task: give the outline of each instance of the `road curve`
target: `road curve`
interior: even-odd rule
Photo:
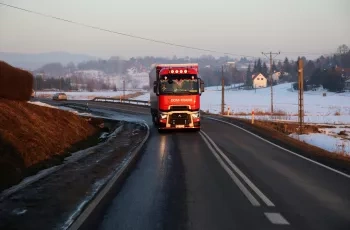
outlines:
[[[120,191],[111,202],[100,223],[99,229],[309,229],[329,229],[333,230],[350,229],[350,178],[298,157],[259,139],[233,126],[206,118],[202,122],[202,131],[198,133],[184,132],[175,132],[160,134],[153,129],[149,140],[135,169],[129,176]],[[148,122],[152,129],[151,119],[148,113],[150,109],[111,104],[89,103],[90,108],[113,110]]]

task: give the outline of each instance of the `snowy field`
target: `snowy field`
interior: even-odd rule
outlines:
[[[96,92],[62,92],[65,93],[67,96],[69,101],[70,100],[90,100],[96,97],[116,97],[121,96],[123,95],[123,91],[100,91]],[[42,98],[43,97],[48,98],[52,98],[52,96],[59,92],[51,91],[40,91],[36,92],[36,97]],[[133,93],[135,93],[135,91],[125,91],[125,95]]]
[[[290,136],[294,138],[304,142],[318,147],[329,151],[335,153],[345,155],[349,157],[350,157],[350,128],[342,127],[336,127],[338,128],[323,129],[319,129],[326,132],[322,133],[315,133],[304,135],[291,134]],[[339,135],[338,136],[339,132],[342,132],[346,135]]]
[[[149,101],[150,100],[150,96],[149,92],[148,92],[144,93],[144,94],[137,97],[131,98],[134,100],[138,100]]]
[[[339,94],[326,92],[326,96],[323,96],[324,91],[320,90],[321,91],[305,92],[304,97],[305,122],[314,123],[346,124],[350,124],[350,93],[345,93]],[[270,105],[271,99],[270,92],[270,88],[262,88],[264,89],[250,90],[229,90],[225,91],[225,110],[226,112],[229,106],[231,113],[240,115],[241,118],[250,118],[251,111],[254,110],[256,115],[258,113],[270,112]],[[255,116],[255,119],[274,120],[280,120],[297,121],[298,105],[298,92],[291,89],[291,83],[278,85],[273,87],[274,105],[274,112],[280,113],[280,115],[274,116]],[[208,90],[202,94],[201,101],[202,110],[214,113],[219,113],[221,109],[221,91],[210,91]],[[213,89],[217,87],[209,87]]]

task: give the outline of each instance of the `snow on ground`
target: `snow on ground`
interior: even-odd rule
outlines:
[[[97,92],[64,92],[67,96],[69,101],[70,100],[90,100],[96,97],[115,97],[122,96],[124,92],[122,91],[99,91]],[[41,97],[52,98],[52,96],[59,92],[51,91],[40,91],[36,92],[36,97]],[[128,94],[135,93],[135,91],[125,91],[125,94]]]
[[[238,84],[234,84],[227,86],[224,87],[226,91],[227,90],[237,90],[238,88],[239,87],[244,85],[244,83],[236,83]],[[221,93],[222,86],[209,86],[211,87],[206,87],[205,90],[206,92],[210,91],[208,92],[213,91],[220,91]]]
[[[40,106],[42,106],[52,108],[57,108],[57,107],[49,105],[49,104],[44,103],[37,101],[32,102],[34,101],[28,101],[28,103],[33,104]]]
[[[134,98],[131,99],[135,100],[140,100],[149,101],[150,100],[150,96],[149,92],[148,92],[144,93],[144,94]]]
[[[329,93],[325,96],[322,95],[324,91],[318,91],[314,92],[306,92],[304,95],[304,108],[305,114],[312,123],[312,116],[350,116],[350,93],[345,93],[341,94]],[[233,113],[245,113],[250,114],[252,110],[256,111],[266,112],[270,111],[271,96],[270,95],[270,88],[262,88],[264,89],[250,90],[226,90],[225,95],[226,111],[228,106]],[[273,87],[274,105],[274,112],[282,112],[289,116],[298,114],[298,95],[296,91],[292,91],[290,83],[278,85]],[[201,104],[202,110],[215,113],[219,113],[221,109],[221,91],[212,91],[206,90],[201,97]],[[316,118],[316,122],[320,122],[320,118]],[[347,120],[349,118],[343,118]]]
[[[350,140],[339,137],[331,136],[326,134],[320,133],[313,133],[311,134],[301,135],[293,134],[289,135],[294,138],[307,143],[332,152],[346,155],[350,157]]]
[[[340,116],[332,115],[314,115],[316,116],[310,115],[306,115],[304,118],[304,122],[308,123],[319,124],[350,124],[350,115],[338,115]],[[270,121],[280,121],[297,122],[298,120],[298,116],[294,115],[290,115],[286,114],[288,115],[272,115],[274,116],[267,115],[263,115],[255,116],[254,118],[255,120]],[[242,116],[234,116],[234,117],[246,119],[252,119],[251,115],[246,115]]]
[[[48,104],[36,101],[35,102],[29,101],[28,102],[28,103],[33,104],[40,106],[48,107],[51,108],[63,110],[74,113],[78,115],[85,116],[90,116],[93,114],[89,113],[81,113],[74,109],[68,107],[62,106],[52,106]]]

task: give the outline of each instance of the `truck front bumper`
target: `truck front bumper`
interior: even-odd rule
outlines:
[[[172,130],[185,129],[183,130],[188,129],[198,129],[200,128],[200,124],[196,125],[198,126],[169,126],[171,127],[167,126],[169,127],[163,126],[158,126],[158,129],[163,130]]]
[[[158,128],[161,129],[196,129],[200,128],[200,121],[199,112],[193,112],[185,111],[181,112],[176,111],[165,114],[167,115],[163,114],[162,115],[159,119]]]

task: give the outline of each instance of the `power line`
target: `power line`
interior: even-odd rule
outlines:
[[[221,54],[240,57],[251,58],[262,58],[260,57],[259,57],[248,55],[237,54],[202,48],[184,45],[174,43],[165,41],[158,40],[130,34],[120,32],[111,30],[96,26],[86,24],[62,18],[56,16],[50,15],[35,11],[8,4],[1,2],[0,1],[0,5],[33,14],[35,14],[40,16],[57,20],[89,28],[101,31],[117,34],[119,35],[133,38],[162,44],[178,47],[201,51],[202,51]],[[289,54],[297,54],[302,55],[300,54],[313,55],[327,55],[327,53],[295,52],[282,52],[280,53]],[[277,61],[282,61],[284,60],[278,59],[274,59]]]
[[[116,34],[133,38],[138,39],[144,40],[152,42],[157,43],[173,46],[184,48],[201,51],[209,52],[214,53],[218,53],[232,56],[236,56],[250,58],[259,58],[257,57],[246,55],[236,54],[224,52],[208,49],[206,49],[195,47],[178,44],[164,41],[152,39],[153,38],[148,38],[130,34],[119,32],[108,29],[103,28],[86,24],[66,19],[55,16],[42,13],[15,6],[0,2],[0,6],[1,5],[29,13],[34,14],[45,17],[74,24],[102,31]]]
[[[331,52],[317,52],[319,53],[315,52],[291,52],[285,51],[280,53],[286,54],[290,54],[305,55],[332,55],[336,53]]]

